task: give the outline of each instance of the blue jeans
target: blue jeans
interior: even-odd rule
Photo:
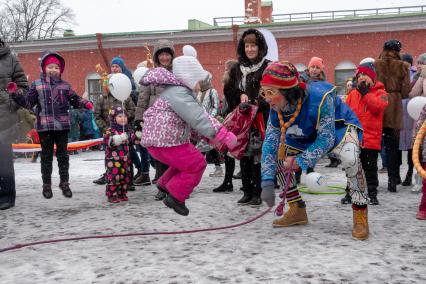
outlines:
[[[140,154],[141,159],[140,160],[141,169],[142,173],[146,174],[149,173],[150,161],[149,154],[146,148],[141,146],[142,145],[136,145],[136,148],[137,150]]]

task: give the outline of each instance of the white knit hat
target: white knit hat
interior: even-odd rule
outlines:
[[[173,61],[173,73],[177,79],[181,80],[184,84],[192,90],[199,81],[206,79],[209,73],[204,70],[202,66],[197,59],[192,56],[184,56],[186,55],[175,58]]]
[[[360,61],[360,65],[366,63],[370,62],[373,63],[375,62],[375,59],[370,57],[366,57],[368,58],[365,58]]]

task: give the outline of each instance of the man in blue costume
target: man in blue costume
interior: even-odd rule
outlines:
[[[359,122],[356,116],[336,95],[335,87],[327,82],[323,81],[311,81],[307,86],[299,81],[299,75],[293,64],[286,62],[274,62],[267,67],[262,77],[260,93],[270,105],[271,109],[262,152],[262,199],[270,206],[275,205],[274,181],[276,177],[280,183],[285,189],[285,172],[291,169],[293,171],[286,197],[290,209],[280,218],[273,222],[273,227],[285,227],[300,224],[307,224],[308,221],[305,204],[297,189],[294,172],[301,170],[305,172],[308,167],[314,168],[319,159],[328,153],[333,153],[342,161],[348,180],[348,185],[353,202],[353,223],[352,234],[353,238],[361,240],[367,239],[369,233],[367,211],[367,198],[365,193],[366,183],[365,178],[359,158],[359,143],[362,130]]]

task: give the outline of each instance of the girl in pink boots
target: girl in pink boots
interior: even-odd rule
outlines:
[[[141,143],[155,159],[169,166],[167,170],[157,182],[157,187],[168,194],[163,201],[165,205],[171,208],[180,215],[187,216],[189,211],[184,202],[199,183],[206,166],[205,158],[190,141],[191,129],[208,139],[209,144],[223,143],[229,148],[233,148],[237,142],[234,134],[228,131],[214,118],[207,114],[204,108],[197,103],[195,96],[200,89],[199,82],[207,78],[208,74],[194,56],[181,56],[173,59],[173,73],[161,67],[150,70],[141,80],[141,85],[150,85],[163,86],[165,89],[157,100],[143,115],[144,121]]]

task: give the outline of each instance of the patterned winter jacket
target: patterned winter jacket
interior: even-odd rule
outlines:
[[[76,94],[69,83],[60,78],[52,78],[43,73],[42,72],[40,79],[33,81],[27,96],[16,96],[15,101],[22,106],[31,109],[36,105],[36,114],[37,118],[36,125],[37,132],[70,130],[70,125],[69,110],[71,105],[75,108],[84,108],[87,101]],[[65,61],[59,54],[51,52],[45,52],[40,62],[40,66],[44,66],[44,61],[48,56],[53,55],[57,57],[62,64],[61,73],[62,75],[65,64]]]
[[[191,134],[191,128],[203,136],[209,139],[213,139],[222,126],[216,119],[207,114],[205,110],[196,100],[192,91],[186,87],[170,72],[163,68],[156,68],[149,71],[142,79],[143,85],[162,85],[166,86],[165,90],[150,108],[143,114],[144,124],[142,135],[141,144],[146,147],[171,147],[189,143]]]

